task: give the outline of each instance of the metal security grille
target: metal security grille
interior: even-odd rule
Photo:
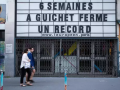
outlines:
[[[92,61],[91,58],[92,46],[92,42],[88,40],[80,40],[82,41],[78,41],[78,49],[79,49],[78,53],[79,57],[78,55],[79,59],[78,63],[79,69],[79,74],[88,74],[86,73],[90,74],[92,69],[92,63],[91,65]]]
[[[76,69],[77,71],[76,67],[77,68],[76,64],[77,58],[77,41],[75,40],[62,40],[61,49],[61,56],[60,53],[60,45],[57,45],[61,43],[56,43],[58,44],[54,46],[56,46],[55,49],[58,48],[59,48],[57,52],[55,52],[55,65],[56,69],[55,67],[55,73],[64,73],[64,69],[67,69],[68,70],[68,74],[76,74],[77,73]]]
[[[85,39],[78,40],[70,39],[47,39],[27,39],[23,40],[20,39],[16,40],[16,76],[19,76],[20,70],[20,66],[22,55],[22,53],[24,49],[29,47],[33,47],[35,50],[33,54],[35,59],[36,76],[63,76],[64,70],[67,69],[67,72],[69,76],[109,76],[113,77],[117,76],[117,41],[115,40],[107,40],[97,39],[99,40]]]

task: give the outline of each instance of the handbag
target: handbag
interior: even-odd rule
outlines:
[[[26,62],[24,67],[25,69],[30,68],[30,62]]]

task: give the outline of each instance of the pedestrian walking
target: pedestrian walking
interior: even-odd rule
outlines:
[[[27,85],[29,86],[33,86],[32,85],[30,82],[31,71],[30,68],[30,61],[32,61],[28,58],[27,53],[28,55],[28,49],[25,49],[23,55],[22,54],[21,67],[20,65],[21,72],[20,85],[21,86],[25,87]],[[26,84],[25,86],[23,83],[24,77],[27,71],[28,75]]]
[[[34,48],[29,48],[28,56],[31,61],[30,60],[31,68],[31,74],[30,81],[33,83],[34,82],[33,79],[36,69],[35,71],[35,63],[33,54],[34,50]],[[26,78],[27,78],[27,77],[26,76]]]

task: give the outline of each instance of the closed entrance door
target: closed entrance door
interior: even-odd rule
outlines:
[[[114,57],[118,55],[117,54],[116,50],[117,50],[115,43],[115,40],[101,40],[103,39],[97,40],[93,40],[87,39],[89,40],[84,39],[80,40],[70,39],[60,39],[52,40],[48,39],[36,40],[31,40],[27,39],[29,40],[17,40],[16,43],[16,74],[17,76],[20,70],[20,66],[22,55],[22,53],[24,49],[29,47],[33,47],[35,50],[33,54],[35,61],[36,76],[61,76],[65,75],[63,74],[66,68],[69,75],[101,75],[110,75],[115,76],[115,75],[117,72],[117,67],[114,66],[117,66],[117,57]]]
[[[37,44],[37,59],[38,63],[37,61],[37,67],[39,74],[53,74],[54,70],[54,60],[53,56],[54,52],[54,45],[52,40],[39,40]]]
[[[114,54],[115,56],[114,45],[114,41],[110,40],[112,41],[108,40],[96,40],[98,41],[94,40],[89,41],[85,40],[82,40],[78,42],[78,47],[77,45],[78,50],[78,54],[77,52],[79,58],[78,61],[78,68],[77,70],[79,75],[82,74],[86,75],[86,74],[90,75],[88,74],[93,75],[113,75],[114,72],[115,74],[116,69],[115,71],[114,64],[115,64],[113,60],[115,59]]]
[[[55,44],[55,73],[64,73],[65,69],[67,69],[67,73],[70,74],[76,74],[77,72],[77,63],[76,65],[77,61],[77,41],[75,40],[64,40],[60,41],[57,41]]]
[[[81,74],[92,74],[92,72],[93,62],[91,56],[92,58],[92,51],[93,53],[92,46],[93,46],[91,41],[81,40],[82,41],[78,41],[78,46],[77,44],[78,52],[78,64],[77,62],[78,68],[78,73]]]
[[[16,75],[20,75],[20,68],[19,68],[21,63],[22,53],[25,48],[33,47],[34,49],[33,55],[34,57],[35,63],[35,67],[36,71],[35,75],[38,76],[41,74],[47,75],[52,74],[53,74],[54,70],[54,57],[53,59],[54,55],[53,57],[54,51],[54,45],[52,40],[46,40],[42,39],[44,40],[17,40],[16,47],[16,54],[17,52],[16,57],[16,62],[17,60],[16,64],[17,68],[16,66]]]

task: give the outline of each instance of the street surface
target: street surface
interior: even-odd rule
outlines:
[[[68,76],[68,83],[67,90],[120,90],[120,78],[69,78]],[[58,78],[60,77],[35,77],[34,79],[35,81],[34,86],[20,87],[19,84],[19,79],[21,78],[17,77],[18,78],[14,77],[16,78],[4,78],[4,85],[3,90],[64,90],[64,78],[62,77]]]

